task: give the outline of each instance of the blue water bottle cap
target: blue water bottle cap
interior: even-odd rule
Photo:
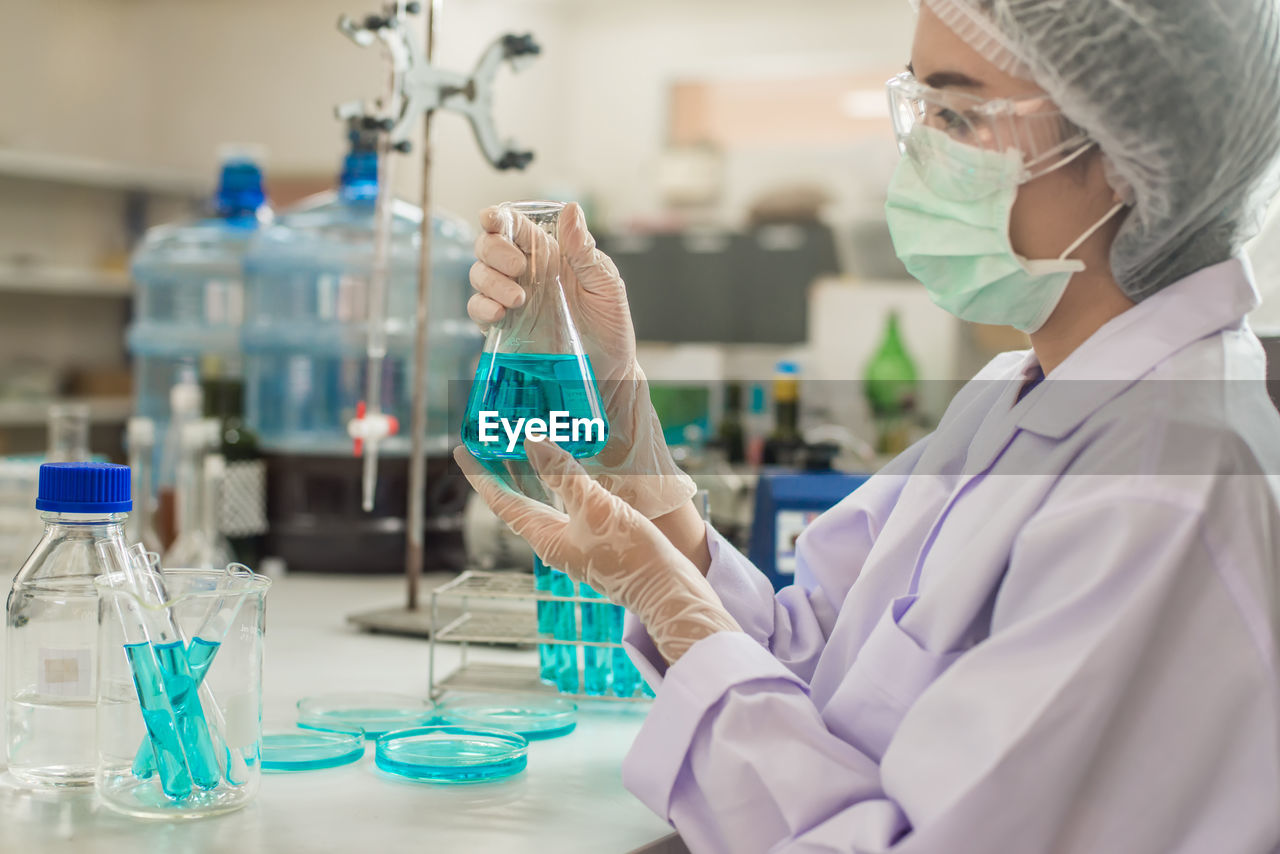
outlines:
[[[214,211],[220,218],[254,218],[266,201],[261,167],[252,156],[236,152],[224,156],[221,169],[218,189],[214,198]]]
[[[85,462],[43,463],[39,469],[38,495],[35,505],[37,510],[48,512],[89,514],[124,513],[132,510],[130,468],[123,465]]]

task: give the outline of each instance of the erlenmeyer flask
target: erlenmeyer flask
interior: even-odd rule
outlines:
[[[463,430],[463,443],[479,459],[525,459],[524,441],[551,440],[577,458],[591,457],[603,450],[608,438],[608,424],[591,364],[582,347],[562,281],[562,269],[567,269],[556,240],[558,221],[564,204],[553,202],[524,202],[502,204],[503,234],[514,242],[517,228],[536,229],[529,241],[527,269],[516,281],[527,291],[524,306],[510,310],[489,331],[470,394]]]

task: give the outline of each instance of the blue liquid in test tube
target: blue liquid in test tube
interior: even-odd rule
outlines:
[[[542,681],[549,684],[556,684],[556,645],[543,643],[538,645],[539,659],[539,676]],[[536,604],[537,622],[537,629],[540,634],[555,637],[555,616],[557,603],[539,600]],[[551,578],[553,570],[535,555],[534,560],[534,577],[535,589],[540,592],[551,592]]]
[[[581,596],[585,598],[600,599],[599,603],[581,603],[582,623],[582,641],[605,642],[609,640],[608,610],[611,605],[587,584],[583,583],[579,586]],[[601,696],[607,694],[611,675],[609,654],[611,650],[605,647],[583,645],[583,669],[584,693],[593,696]]]
[[[222,778],[211,736],[198,693],[198,684],[187,663],[187,652],[180,641],[171,643],[153,644],[156,659],[160,665],[166,691],[177,720],[178,730],[192,777],[197,786],[207,789],[217,786]]]
[[[613,677],[612,692],[616,697],[632,697],[643,683],[643,679],[623,648],[611,648]],[[609,639],[616,643],[621,643],[623,636],[625,610],[618,605],[610,604],[608,607]]]
[[[186,651],[189,670],[192,678],[197,686],[202,683],[221,644],[196,637],[190,643]],[[131,773],[141,779],[148,779],[156,770],[154,753],[150,740],[144,740],[135,757]]]
[[[556,644],[556,682],[558,690],[563,693],[579,693],[579,683],[577,646],[573,643]],[[572,601],[552,603],[555,609],[555,639],[575,642],[579,640],[576,616],[577,603]],[[554,595],[566,597],[575,597],[576,586],[568,575],[557,570],[552,570],[551,588]]]
[[[177,725],[170,703],[166,700],[163,678],[149,642],[125,644],[124,648],[129,662],[153,754],[158,755],[161,787],[166,795],[174,799],[184,799],[191,794],[192,781],[187,769]]]

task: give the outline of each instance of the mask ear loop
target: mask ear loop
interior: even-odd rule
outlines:
[[[1117,202],[1113,207],[1064,250],[1063,253],[1058,256],[1058,260],[1065,260],[1104,225],[1126,206],[1123,202]]]
[[[1088,140],[1082,145],[1070,154],[1043,171],[1032,175],[1030,169],[1024,167],[1024,176],[1020,183],[1024,183],[1049,174],[1069,164],[1097,145],[1096,141]]]

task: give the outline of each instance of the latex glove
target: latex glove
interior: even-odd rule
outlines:
[[[742,631],[703,575],[657,528],[637,510],[590,478],[576,459],[549,441],[526,443],[528,459],[546,487],[563,502],[564,513],[512,490],[460,445],[453,454],[463,472],[494,513],[520,535],[548,565],[557,568],[635,614],[643,622],[661,655],[672,664],[698,640],[720,631]]]
[[[697,490],[692,480],[676,465],[664,440],[661,425],[651,403],[647,381],[637,361],[635,336],[624,284],[612,260],[597,249],[579,205],[569,203],[560,215],[557,243],[565,263],[561,268],[562,284],[583,345],[595,371],[609,425],[609,440],[599,456],[582,461],[582,466],[606,488],[650,519],[666,515],[689,501]],[[476,292],[467,304],[470,317],[484,327],[501,320],[506,310],[524,305],[525,293],[515,280],[526,268],[531,254],[541,257],[556,249],[545,244],[552,239],[522,215],[514,223],[514,243],[503,236],[504,218],[498,207],[483,210],[480,221],[484,231],[475,244],[477,260],[469,277]]]

